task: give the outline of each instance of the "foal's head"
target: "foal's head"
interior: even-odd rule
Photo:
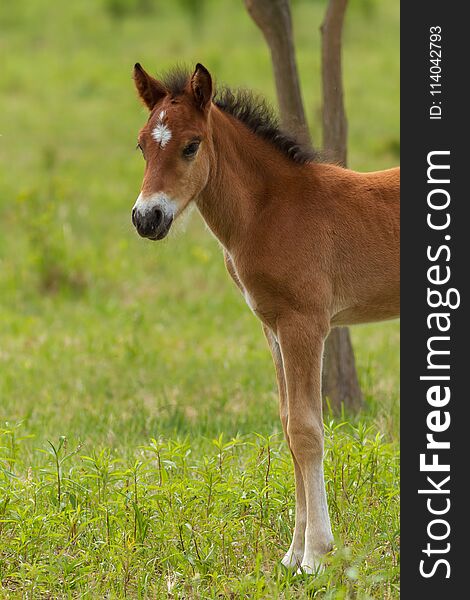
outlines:
[[[202,65],[198,64],[191,78],[181,84],[180,89],[167,89],[163,83],[152,77],[137,63],[134,69],[134,81],[141,99],[150,112],[148,121],[138,134],[138,145],[146,162],[143,182],[140,194],[132,210],[132,220],[140,236],[159,241],[166,236],[173,221],[204,188],[208,180],[212,151],[212,146],[208,116],[210,111],[213,91],[211,77],[208,71]]]

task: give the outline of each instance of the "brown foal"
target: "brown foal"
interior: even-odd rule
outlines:
[[[199,63],[191,77],[176,70],[160,82],[135,65],[134,78],[139,95],[151,113],[139,134],[138,143],[147,162],[141,192],[132,210],[132,220],[140,236],[155,240],[165,238],[173,222],[193,200],[205,221],[223,247],[227,269],[262,325],[275,362],[279,390],[281,422],[294,462],[296,489],[296,518],[292,543],[282,561],[284,565],[312,573],[321,565],[322,557],[332,549],[333,542],[323,478],[323,438],[321,376],[323,345],[331,327],[395,318],[399,315],[399,168],[371,173],[359,173],[321,162],[280,131],[267,105],[249,93],[224,90],[214,95],[210,73]]]

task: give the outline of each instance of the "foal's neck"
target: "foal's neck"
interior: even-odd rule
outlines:
[[[284,157],[235,118],[225,113],[214,105],[211,112],[214,155],[208,182],[197,202],[200,213],[213,233],[230,253],[236,252],[249,234],[251,225],[258,219],[261,212],[272,199],[273,191],[281,185],[282,177],[286,177],[286,172],[297,167]]]

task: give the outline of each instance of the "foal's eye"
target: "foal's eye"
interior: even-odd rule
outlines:
[[[139,142],[138,144],[137,142],[136,149],[139,149],[141,152],[143,157],[144,156],[145,158],[144,153],[144,152],[142,147]]]
[[[200,143],[201,142],[196,140],[190,143],[186,146],[184,147],[183,152],[182,151],[184,157],[188,159],[193,158],[196,154],[198,150]]]

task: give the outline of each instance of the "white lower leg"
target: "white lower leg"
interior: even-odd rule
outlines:
[[[321,366],[324,340],[329,330],[329,315],[320,311],[312,315],[305,316],[298,312],[291,313],[278,323],[278,335],[283,361],[287,394],[287,403],[288,417],[286,431],[290,448],[301,473],[305,493],[306,511],[306,521],[304,547],[301,567],[304,571],[315,572],[321,565],[323,556],[331,550],[333,541],[327,507],[323,474],[323,432],[321,386]],[[293,542],[291,557],[300,547],[300,542],[297,547]]]
[[[323,558],[333,548],[333,539],[327,505],[326,495],[324,483],[323,466],[321,461],[316,461],[309,469],[308,483],[306,485],[307,513],[307,523],[305,533],[305,548],[301,566],[303,572],[315,573],[321,567]]]
[[[305,535],[303,530],[301,533],[296,533],[296,530],[294,530],[293,538],[290,546],[287,552],[281,561],[283,566],[289,569],[298,569],[301,565],[303,557],[304,549],[304,539]]]

